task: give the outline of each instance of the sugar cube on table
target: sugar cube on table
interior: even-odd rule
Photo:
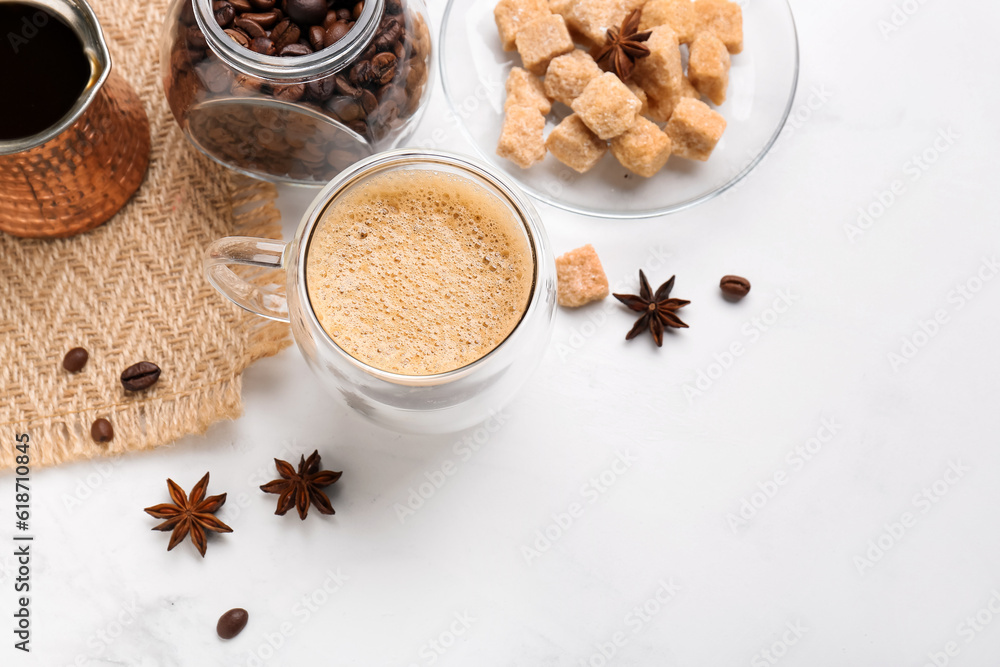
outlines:
[[[607,142],[596,136],[582,121],[577,114],[571,114],[562,121],[550,132],[545,145],[549,152],[561,162],[580,173],[584,173],[592,168],[608,150]]]
[[[739,5],[728,0],[695,0],[694,7],[698,22],[698,31],[712,33],[723,42],[731,54],[739,54],[743,48],[743,38],[742,11]]]
[[[640,24],[640,30],[644,31],[660,25],[669,25],[676,33],[680,43],[688,44],[695,38],[698,23],[692,0],[650,0],[643,6]]]
[[[665,165],[671,155],[672,145],[671,138],[654,123],[640,115],[629,130],[610,141],[610,149],[612,153],[625,168],[643,177],[652,177]]]
[[[609,293],[609,283],[598,256],[592,245],[588,244],[556,258],[557,280],[557,300],[560,306],[575,308],[606,298]]]
[[[666,127],[666,132],[671,140],[673,154],[690,159],[706,161],[713,151],[724,132],[726,125],[725,119],[703,102],[684,97],[677,105]]]
[[[543,115],[551,112],[551,102],[546,94],[541,80],[523,68],[513,67],[509,74],[505,85],[507,96],[504,106],[505,110],[511,106],[523,106],[536,107]]]
[[[688,67],[688,77],[697,91],[706,97],[715,105],[720,105],[725,101],[729,78],[729,74],[731,61],[729,52],[721,40],[709,33],[701,33],[690,46],[690,51]]]
[[[494,16],[502,44],[502,48],[506,51],[513,51],[515,47],[515,39],[518,32],[527,24],[551,13],[548,0],[499,0],[494,9]]]
[[[516,48],[520,55],[525,68],[534,74],[540,76],[544,75],[551,60],[556,57],[573,51],[575,47],[568,30],[565,21],[562,16],[555,14],[550,14],[535,20],[521,28],[515,39]]]
[[[637,60],[632,79],[647,92],[650,118],[662,122],[667,122],[676,104],[683,95],[684,85],[683,81],[684,77],[680,47],[676,32],[668,24],[652,28],[650,37],[645,43],[650,50],[650,55]]]
[[[585,88],[581,95],[574,100],[571,107],[589,129],[602,139],[609,139],[626,131],[632,124],[642,105],[641,101],[614,73],[607,72],[591,81]]]
[[[600,76],[604,73],[588,52],[577,49],[571,52],[553,59],[548,66],[544,82],[544,89],[547,96],[568,106],[581,94],[588,83],[595,78]]]
[[[537,108],[532,106],[515,106],[507,108],[497,150],[498,155],[510,160],[522,168],[527,168],[543,160],[545,155],[544,129],[545,125],[545,118]]]

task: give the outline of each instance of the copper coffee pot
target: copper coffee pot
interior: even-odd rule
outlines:
[[[97,17],[85,0],[18,0],[25,4],[35,5],[60,19],[78,35],[91,66],[91,76],[76,102],[58,122],[37,134],[12,140],[0,140],[0,231],[23,237],[64,237],[91,230],[109,219],[125,204],[143,180],[149,161],[150,145],[149,122],[141,102],[132,88],[112,70],[111,57]]]

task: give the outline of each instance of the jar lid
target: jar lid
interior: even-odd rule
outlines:
[[[348,33],[333,45],[307,55],[285,57],[263,55],[240,45],[227,35],[214,18],[212,10],[212,0],[193,0],[195,8],[195,17],[210,49],[226,64],[243,74],[263,79],[303,82],[324,77],[344,69],[360,57],[374,38],[384,11],[385,0],[366,0],[361,14]]]

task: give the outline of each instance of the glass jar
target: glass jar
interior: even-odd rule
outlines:
[[[241,173],[275,182],[321,185],[358,160],[399,145],[413,132],[429,97],[432,50],[426,10],[420,0],[364,0],[350,6],[351,20],[343,21],[348,30],[331,45],[314,51],[307,35],[292,43],[305,55],[288,56],[264,55],[235,41],[246,34],[236,28],[231,10],[217,11],[226,3],[210,0],[175,0],[169,11],[163,33],[161,66],[164,88],[171,111],[190,141],[207,156]],[[281,20],[284,1],[255,0],[254,9],[271,4]],[[329,4],[344,11],[344,0],[335,0]]]

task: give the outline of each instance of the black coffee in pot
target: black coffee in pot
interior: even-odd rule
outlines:
[[[0,78],[2,93],[0,101],[0,140],[18,139],[39,133],[54,125],[68,113],[91,79],[91,63],[77,34],[60,19],[39,6],[26,3],[0,1]]]

